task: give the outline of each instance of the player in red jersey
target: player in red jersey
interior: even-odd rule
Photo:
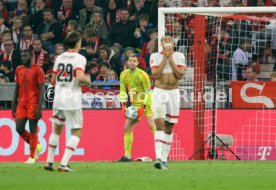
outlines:
[[[37,126],[38,121],[42,116],[42,106],[44,94],[45,75],[41,67],[37,65],[32,63],[32,51],[29,49],[24,49],[21,54],[21,60],[23,65],[17,67],[15,75],[16,83],[12,105],[12,115],[16,120],[16,129],[19,134],[30,146],[30,155],[28,159],[25,163],[32,164],[37,160],[40,153],[43,147],[39,144],[38,145]],[[28,119],[30,132],[25,129],[25,125]]]

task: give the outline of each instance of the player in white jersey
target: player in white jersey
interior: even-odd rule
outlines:
[[[85,84],[89,84],[91,82],[90,77],[85,75],[84,72],[86,64],[86,58],[78,53],[81,48],[81,38],[80,34],[76,32],[72,32],[66,37],[65,42],[69,50],[58,56],[56,60],[54,65],[53,74],[51,80],[51,84],[55,86],[55,96],[53,104],[53,115],[52,119],[53,127],[52,133],[49,139],[48,146],[48,153],[47,162],[43,169],[53,171],[53,166],[55,150],[58,144],[60,135],[62,131],[65,122],[66,120],[67,127],[71,127],[71,136],[69,140],[66,145],[64,154],[59,167],[57,171],[64,172],[70,172],[72,171],[68,165],[70,159],[78,145],[82,131],[82,125],[83,121],[82,112],[82,102],[81,83]]]
[[[171,144],[173,140],[172,135],[174,124],[178,122],[179,113],[180,107],[180,95],[178,87],[179,85],[179,80],[183,78],[185,71],[185,57],[183,53],[173,51],[174,44],[172,36],[164,36],[161,40],[163,51],[161,52],[153,53],[150,58],[150,63],[152,75],[155,80],[155,86],[153,92],[153,102],[152,107],[157,130],[155,134],[155,143],[156,161],[153,166],[159,169],[168,169],[167,162],[168,157],[170,150]]]

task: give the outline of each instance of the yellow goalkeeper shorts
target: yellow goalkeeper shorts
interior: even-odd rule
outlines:
[[[147,117],[152,117],[153,115],[152,107],[150,106],[146,106],[144,111],[144,115]],[[138,109],[142,106],[144,105],[142,104],[134,104],[136,105],[133,104],[131,105]]]

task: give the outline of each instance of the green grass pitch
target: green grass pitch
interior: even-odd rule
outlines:
[[[64,173],[44,171],[43,168],[44,163],[40,162],[33,165],[27,165],[23,163],[0,163],[0,190],[77,190],[85,190],[89,189],[98,190],[108,189],[113,190],[164,190],[174,190],[178,189],[185,190],[276,190],[276,161],[185,161],[183,162],[169,162],[169,170],[158,170],[153,167],[153,162],[111,163],[113,162],[94,162],[88,163],[72,162],[71,167],[76,171],[71,173]],[[57,168],[57,162],[54,167]]]

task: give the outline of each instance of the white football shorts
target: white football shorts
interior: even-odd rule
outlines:
[[[155,87],[153,91],[153,100],[152,107],[154,115],[154,119],[161,118],[166,119],[164,120],[170,123],[177,123],[178,121],[179,114],[180,108],[180,94],[179,89],[170,90],[166,90],[158,88]]]
[[[63,125],[65,121],[69,128],[74,129],[82,128],[83,124],[83,118],[82,111],[81,109],[75,110],[63,110],[53,109],[53,113],[52,122],[55,124],[59,125]]]

